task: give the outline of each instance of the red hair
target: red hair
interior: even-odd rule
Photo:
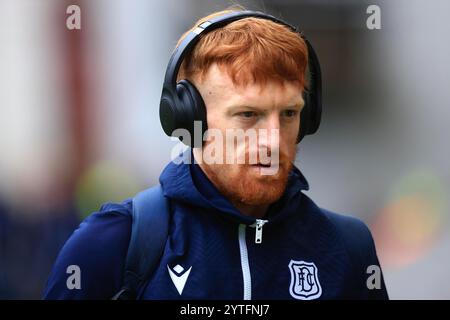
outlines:
[[[235,21],[203,35],[192,51],[185,57],[180,69],[177,79],[192,79],[199,76],[201,80],[214,63],[226,70],[235,85],[242,86],[252,83],[264,85],[269,81],[273,81],[282,85],[286,82],[297,82],[303,89],[306,81],[305,74],[308,58],[308,52],[306,44],[299,34],[293,31],[287,26],[265,19],[250,17]],[[226,10],[217,12],[202,18],[179,39],[178,44],[182,41],[185,36],[203,22],[217,16],[237,10]]]

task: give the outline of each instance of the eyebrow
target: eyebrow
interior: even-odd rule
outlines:
[[[227,114],[231,114],[237,111],[253,111],[257,112],[266,111],[269,109],[265,108],[257,107],[249,105],[240,104],[238,105],[227,106]],[[282,108],[283,110],[286,109],[296,109],[301,110],[304,105],[304,100],[301,101],[287,106]]]

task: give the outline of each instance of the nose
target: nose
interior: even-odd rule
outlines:
[[[259,147],[263,147],[268,148],[269,152],[279,148],[280,123],[280,119],[279,115],[274,112],[269,115],[261,128],[260,128],[258,136],[259,140]]]
[[[273,112],[268,116],[267,121],[267,127],[269,130],[274,129],[280,130],[280,118],[277,112]]]

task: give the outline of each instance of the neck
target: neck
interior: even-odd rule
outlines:
[[[268,209],[269,205],[250,205],[234,199],[226,198],[244,215],[256,218],[258,219],[264,217]],[[193,148],[193,155],[196,162],[197,162],[201,169],[208,178],[216,187],[216,188],[221,189],[217,185],[215,181],[204,166],[205,166],[204,162],[199,160],[201,156],[201,151],[197,148]]]
[[[266,213],[268,209],[268,205],[248,205],[243,203],[230,200],[231,203],[243,214],[247,216],[250,216],[258,219],[263,218]]]

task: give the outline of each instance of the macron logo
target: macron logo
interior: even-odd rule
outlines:
[[[186,271],[184,271],[184,268],[180,265],[178,264],[171,270],[167,264],[167,267],[168,271],[171,278],[176,288],[180,295],[181,295],[185,286],[188,277],[192,268],[192,266]]]

